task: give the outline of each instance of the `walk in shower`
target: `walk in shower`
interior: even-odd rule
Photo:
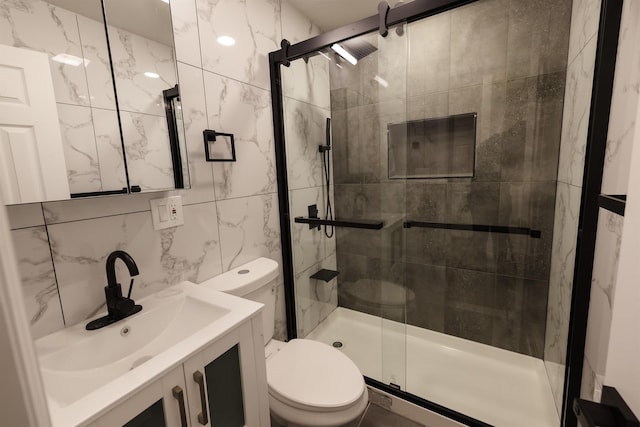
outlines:
[[[271,65],[276,135],[283,135],[278,159],[281,212],[290,230],[290,252],[283,250],[284,265],[293,280],[286,284],[290,337],[317,339],[341,349],[356,362],[370,384],[405,392],[473,425],[552,427],[560,425],[562,390],[552,390],[544,360],[551,353],[549,346],[567,346],[550,338],[547,321],[557,183],[571,16],[571,0],[480,0],[473,2],[430,2],[439,7],[405,21],[334,43],[341,29],[297,45],[297,59]],[[383,3],[376,19],[389,19],[395,9],[388,11]],[[314,51],[304,51],[304,45],[319,45],[332,42]],[[280,54],[287,55],[289,44],[284,40]],[[366,27],[364,19],[350,28]]]

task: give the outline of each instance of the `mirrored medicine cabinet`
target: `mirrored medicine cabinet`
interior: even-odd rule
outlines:
[[[170,5],[162,0],[12,0],[0,3],[0,190],[5,201],[12,204],[189,188],[189,177],[171,18]]]

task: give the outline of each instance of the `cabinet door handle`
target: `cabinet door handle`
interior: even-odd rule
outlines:
[[[173,396],[178,402],[180,415],[181,425],[183,427],[188,427],[187,422],[187,418],[183,390],[179,386],[175,386],[172,390]]]
[[[200,424],[205,425],[208,423],[208,418],[206,402],[205,386],[204,381],[204,376],[200,371],[196,371],[193,375],[193,379],[199,386],[202,412],[197,416],[198,420]]]

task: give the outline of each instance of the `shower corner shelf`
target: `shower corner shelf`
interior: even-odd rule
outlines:
[[[325,282],[329,282],[333,279],[338,276],[339,272],[334,270],[322,269],[310,276],[311,279],[321,280]]]

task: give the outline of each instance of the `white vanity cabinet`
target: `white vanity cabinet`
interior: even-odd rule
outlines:
[[[153,382],[101,417],[90,426],[101,427],[113,427],[117,426],[134,427],[150,426],[159,427],[182,427],[180,412],[180,405],[178,392],[182,392],[185,409],[185,422],[188,418],[186,403],[185,380],[182,366],[178,366],[159,379]],[[173,396],[174,388],[177,395]]]
[[[222,426],[227,427],[256,426],[269,427],[270,423],[261,319],[259,315],[246,321],[190,356],[182,363],[128,398],[92,423],[90,427],[179,427]],[[183,404],[184,416],[180,413]]]

